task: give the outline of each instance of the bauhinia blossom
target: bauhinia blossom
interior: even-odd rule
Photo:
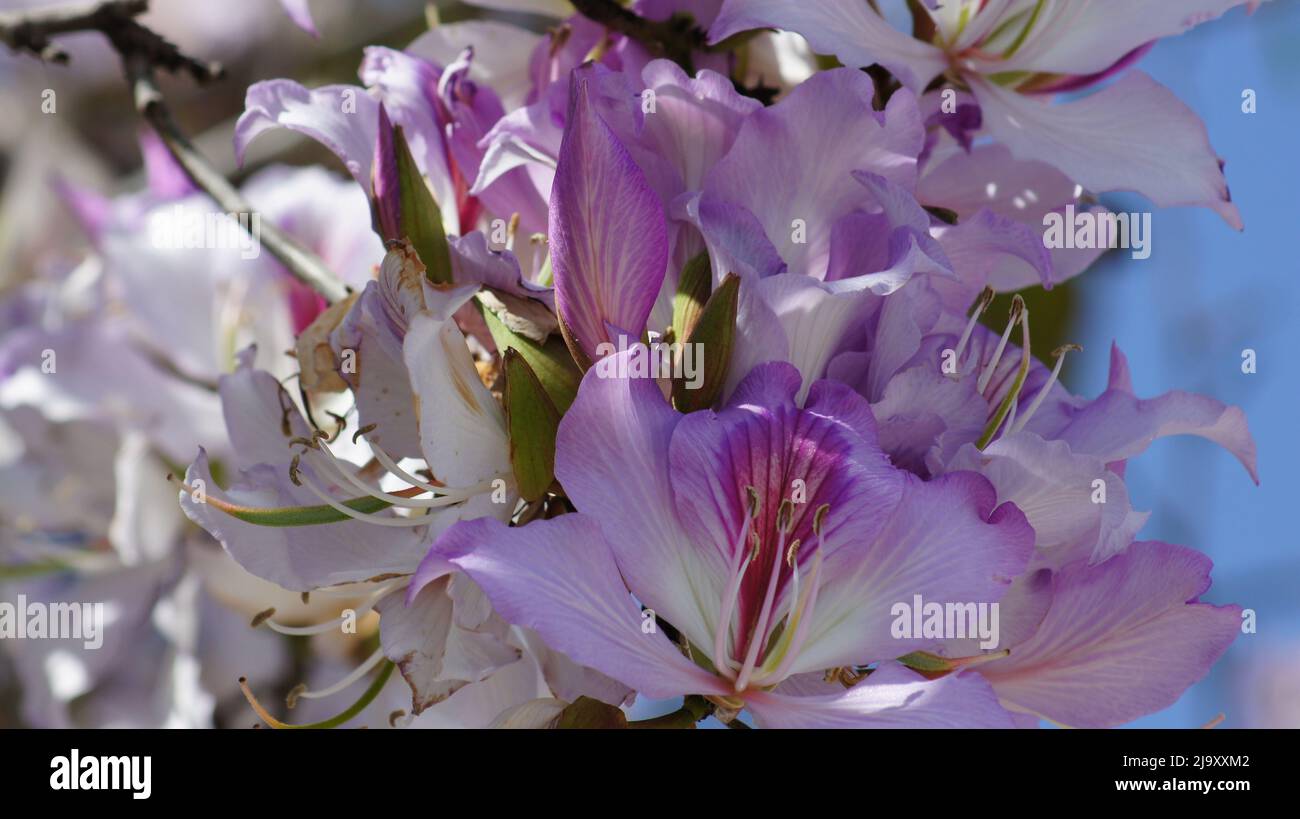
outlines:
[[[920,589],[930,598],[997,601],[1029,556],[1033,536],[1021,513],[1009,504],[995,508],[991,486],[976,475],[960,474],[926,484],[890,466],[876,443],[875,425],[865,401],[838,384],[818,382],[802,408],[794,403],[800,376],[788,364],[768,364],[753,371],[723,410],[680,415],[669,407],[651,380],[602,377],[591,370],[561,428],[556,472],[581,512],[514,530],[486,520],[458,525],[441,537],[412,582],[411,591],[456,568],[475,579],[505,618],[530,627],[560,651],[652,697],[702,693],[732,713],[746,707],[765,725],[966,724],[1009,727],[1013,722],[977,678],[959,674],[934,683],[887,662],[919,646],[891,637],[888,612],[895,601]],[[806,696],[798,681],[808,675],[869,662],[887,663],[864,682],[838,693]],[[679,631],[680,648],[644,623],[631,595]]]
[[[808,5],[778,0],[727,0],[709,32],[714,43],[746,29],[769,27],[787,29],[804,35],[816,50],[836,55],[844,64],[862,68],[879,62],[915,93],[949,93],[968,89],[979,106],[983,130],[1022,159],[1048,162],[1094,191],[1136,190],[1160,206],[1200,205],[1212,208],[1238,230],[1243,226],[1202,122],[1173,93],[1139,70],[1124,71],[1154,40],[1179,34],[1247,0],[1146,1],[968,0],[912,4],[926,37],[912,37],[896,28],[870,5],[856,0],[828,0]],[[1117,73],[1118,80],[1085,98],[1054,105],[1047,104],[1054,95],[1091,86]]]

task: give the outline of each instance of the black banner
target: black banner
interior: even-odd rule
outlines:
[[[494,809],[509,801],[553,803],[557,792],[580,803],[614,800],[613,805],[681,804],[721,799],[728,806],[752,799],[853,805],[898,800],[925,810],[956,810],[983,805],[1107,803],[1181,804],[1191,800],[1219,809],[1258,798],[1288,800],[1295,785],[1294,733],[1278,731],[926,731],[864,732],[656,731],[550,732],[258,731],[9,731],[0,733],[7,797],[40,806],[99,806],[130,811],[170,807],[339,807],[349,803],[402,806],[413,800],[445,805],[482,803]]]

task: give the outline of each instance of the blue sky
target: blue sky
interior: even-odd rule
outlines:
[[[1279,0],[1248,16],[1240,8],[1181,37],[1159,43],[1139,66],[1169,87],[1204,119],[1247,227],[1243,233],[1232,231],[1211,211],[1190,209],[1155,211],[1151,258],[1139,261],[1115,252],[1084,277],[1074,332],[1089,354],[1071,358],[1071,389],[1091,396],[1104,387],[1109,343],[1115,338],[1129,357],[1138,394],[1147,397],[1173,388],[1200,391],[1244,408],[1258,447],[1261,485],[1257,488],[1231,456],[1208,442],[1184,437],[1163,439],[1130,465],[1127,477],[1135,507],[1154,511],[1141,536],[1193,546],[1209,554],[1215,562],[1214,584],[1204,599],[1218,603],[1234,602],[1257,611],[1258,633],[1240,637],[1208,678],[1188,691],[1175,706],[1137,722],[1144,727],[1198,726],[1224,711],[1227,727],[1272,723],[1282,718],[1269,701],[1290,696],[1292,720],[1300,707],[1300,684],[1280,678],[1286,671],[1274,665],[1289,659],[1293,678],[1300,655],[1300,559],[1296,531],[1297,485],[1290,471],[1300,455],[1300,372],[1297,303],[1300,299],[1296,189],[1300,176],[1297,130],[1300,125],[1300,53],[1294,45],[1300,30],[1300,4]],[[1105,201],[1124,210],[1150,209],[1138,196],[1113,196]],[[1240,371],[1244,348],[1257,351],[1257,373],[1248,376]],[[1242,90],[1256,91],[1257,113],[1242,113]]]

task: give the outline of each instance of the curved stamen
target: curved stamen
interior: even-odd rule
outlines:
[[[991,287],[986,286],[980,295],[973,311],[954,351],[954,359],[959,363],[978,320],[992,302],[995,294]],[[950,378],[960,378],[960,372],[950,374]]]
[[[337,501],[327,493],[319,488],[304,476],[300,476],[300,484],[309,490],[325,503],[338,512],[350,518],[363,522],[392,527],[413,527],[432,522],[437,517],[433,514],[417,515],[405,517],[385,517],[367,513],[358,512]]]
[[[757,662],[759,653],[766,642],[768,626],[771,619],[776,590],[780,576],[780,566],[786,551],[786,538],[792,522],[793,512],[793,503],[788,499],[784,499],[777,514],[778,542],[766,592],[758,621],[750,636],[748,649],[744,663],[735,681],[735,691],[742,691],[747,687]]]
[[[1024,428],[1039,408],[1058,379],[1062,368],[1066,353],[1073,351],[1082,352],[1082,346],[1077,344],[1066,344],[1054,351],[1055,363],[1049,379],[1036,395],[1028,408],[1015,425],[1009,425],[1010,432],[1017,432]]]
[[[986,365],[977,383],[977,392],[984,393],[995,371],[1008,342],[1011,333],[1024,310],[1024,301],[1018,294],[1013,297],[1008,323],[992,356]]]
[[[1028,15],[1028,19],[1024,26],[1010,46],[1001,55],[1003,59],[1010,59],[1021,47],[1025,42],[1040,16],[1046,0],[1037,0],[1036,5]]]
[[[336,457],[323,443],[316,448],[322,457],[312,458],[311,462],[324,473],[333,475],[336,479],[341,478],[343,483],[365,494],[393,505],[408,508],[426,508],[430,499],[408,498],[388,493],[369,484],[354,475],[341,460]],[[297,473],[301,478],[301,472]],[[304,455],[308,454],[305,450]]]
[[[743,578],[752,559],[745,556],[750,552],[745,546],[752,524],[758,513],[759,507],[757,493],[752,487],[747,486],[747,513],[734,549],[730,569],[730,580],[724,594],[717,624],[715,628],[713,659],[715,669],[727,679],[735,679],[735,673],[730,666],[730,650],[727,645],[730,634],[732,617],[737,603],[739,592]]]
[[[268,618],[261,622],[277,633],[294,636],[306,636],[326,633],[341,627],[346,620],[358,619],[373,609],[379,601],[393,591],[408,584],[410,578],[403,578],[397,582],[384,585],[375,590],[361,605],[351,610],[351,614],[339,616],[323,622],[309,626],[287,626]]]
[[[391,473],[413,485],[435,494],[445,489],[445,485],[438,483],[427,483],[414,476],[398,465],[392,457],[376,444],[367,438],[366,442],[370,447],[376,459]]]
[[[737,602],[742,581],[751,561],[747,556],[746,540],[750,529],[752,519],[747,516],[743,524],[733,555],[729,582],[724,594],[718,622],[715,628],[713,658],[715,667],[721,674],[729,679],[735,679],[735,673],[727,662],[730,657],[729,639],[732,623],[732,618]]]
[[[426,508],[430,499],[422,499],[396,495],[385,491],[363,481],[350,470],[353,465],[340,459],[322,442],[315,440],[310,448],[320,454],[320,458],[312,458],[311,462],[319,467],[318,461],[328,465],[335,475],[342,477],[343,481],[364,493],[397,506],[409,508]],[[420,488],[437,494],[436,490]],[[302,454],[307,455],[307,449]]]
[[[272,728],[281,729],[324,729],[337,727],[356,717],[375,699],[386,684],[396,666],[388,661],[370,686],[357,701],[342,712],[326,720],[307,724],[291,724],[282,722],[269,713],[254,696],[246,678],[241,676],[238,681],[241,690],[253,711]]]
[[[418,487],[426,491],[434,492],[435,498],[413,498],[376,489],[352,475],[345,466],[325,445],[317,443],[313,449],[322,454],[322,458],[313,460],[313,462],[321,461],[333,468],[333,472],[357,489],[375,498],[396,506],[412,509],[432,509],[456,504],[489,490],[491,486],[491,481],[486,481],[477,485],[452,489],[445,487]],[[294,470],[300,484],[302,479],[301,471]]]
[[[379,464],[390,473],[425,491],[441,497],[429,499],[416,499],[385,492],[361,481],[346,468],[351,465],[337,458],[322,441],[321,435],[309,439],[295,439],[290,443],[302,443],[306,448],[320,452],[325,458],[348,483],[373,497],[386,501],[394,505],[409,508],[429,508],[444,505],[433,501],[462,494],[465,500],[492,487],[490,480],[475,486],[449,490],[445,485],[426,483],[399,466],[391,456],[366,436],[366,442]],[[372,424],[361,428],[353,436],[354,443],[375,429],[376,425]]]
[[[777,663],[775,668],[762,674],[754,680],[755,684],[777,683],[787,675],[797,658],[809,632],[819,593],[819,581],[824,559],[824,543],[822,535],[819,531],[817,549],[803,599],[795,602],[792,606],[792,613],[786,624],[786,630],[780,645],[773,653],[772,662]]]
[[[795,604],[799,598],[800,580],[800,573],[798,559],[798,553],[802,543],[799,539],[795,539],[790,545],[787,551],[786,562],[791,569],[791,589],[790,593],[791,603],[790,609],[787,613],[787,619],[794,614]]]
[[[505,247],[509,251],[513,252],[517,233],[521,218],[520,213],[516,211],[512,213],[511,217],[507,224],[507,231]]]
[[[812,526],[818,545],[805,594],[800,594],[800,575],[797,559],[794,563],[790,612],[787,616],[781,638],[769,657],[764,660],[764,669],[754,681],[758,686],[771,681],[775,683],[785,676],[794,662],[805,639],[817,597],[821,567],[825,551],[824,544],[825,519],[830,509],[829,504],[822,503],[814,513]]]
[[[302,690],[297,693],[297,698],[318,699],[333,695],[349,687],[363,677],[384,659],[383,649],[379,648],[356,668],[341,680],[327,688],[316,690]]]
[[[1020,315],[1022,330],[1021,361],[1013,382],[996,411],[989,421],[976,444],[977,449],[983,450],[992,440],[1002,426],[1006,418],[1017,401],[1028,374],[1031,359],[1030,346],[1029,316],[1028,309],[1023,309]]]

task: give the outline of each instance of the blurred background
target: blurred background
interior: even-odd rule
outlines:
[[[1138,721],[1135,727],[1195,727],[1223,714],[1225,727],[1300,727],[1300,556],[1295,529],[1300,443],[1300,274],[1295,202],[1300,182],[1300,93],[1294,82],[1300,75],[1300,3],[1275,0],[1248,17],[1240,8],[1181,37],[1159,43],[1139,66],[1169,87],[1205,121],[1247,228],[1236,234],[1209,210],[1155,210],[1150,259],[1113,252],[1083,276],[1083,284],[1030,295],[1037,344],[1045,351],[1067,340],[1084,344],[1085,354],[1071,357],[1063,378],[1072,391],[1091,396],[1105,388],[1109,344],[1115,340],[1129,357],[1137,393],[1145,398],[1174,388],[1202,392],[1245,409],[1258,446],[1261,483],[1257,488],[1229,454],[1197,438],[1164,438],[1129,466],[1126,478],[1135,508],[1154,511],[1141,537],[1188,545],[1208,553],[1216,563],[1208,601],[1239,604],[1257,614],[1257,633],[1241,635],[1206,680],[1191,688],[1174,706]],[[73,58],[68,67],[44,65],[29,57],[0,56],[0,147],[0,294],[54,264],[75,259],[87,243],[64,213],[49,181],[56,175],[109,195],[137,190],[142,184],[140,128],[115,56],[95,35],[61,41]],[[308,86],[355,81],[362,47],[373,44],[402,48],[426,28],[431,12],[446,22],[482,12],[458,3],[411,0],[312,0],[319,41],[294,27],[275,0],[223,0],[219,3],[154,0],[146,22],[193,54],[224,63],[229,77],[202,89],[183,79],[164,78],[163,88],[182,126],[218,168],[237,181],[271,161],[342,168],[318,146],[282,130],[255,141],[244,169],[236,168],[230,145],[246,86],[260,78],[293,77]],[[12,724],[16,689],[0,660],[0,725]],[[1150,210],[1141,199],[1119,195],[1102,198],[1113,210]],[[44,89],[57,91],[58,116],[36,114]],[[667,711],[672,703],[641,702],[636,717]],[[1242,353],[1249,348],[1257,354],[1257,372],[1242,373]],[[511,14],[508,19],[541,30],[544,18]],[[1242,112],[1242,93],[1255,91],[1256,113]],[[8,1],[0,9],[52,4]]]

